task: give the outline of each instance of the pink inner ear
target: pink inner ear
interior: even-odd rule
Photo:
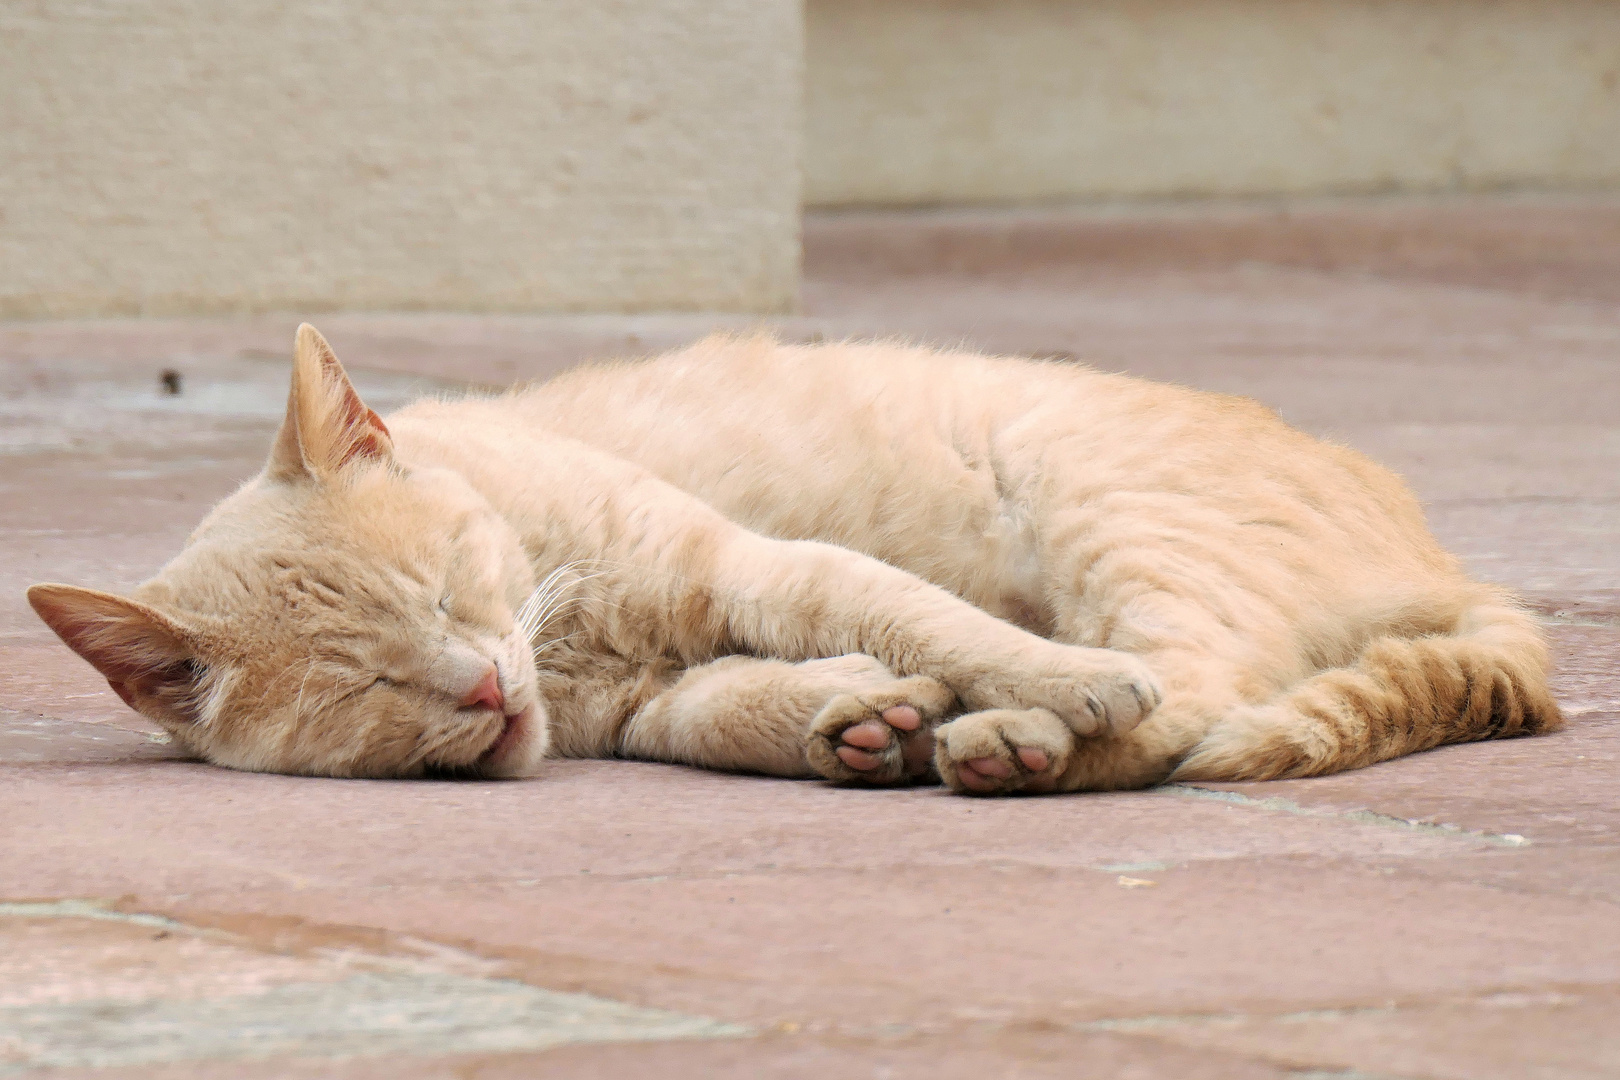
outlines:
[[[182,631],[156,612],[132,600],[100,592],[44,583],[30,588],[28,598],[38,615],[73,650],[98,669],[117,693],[133,706],[133,692],[148,684],[172,681],[194,654]]]
[[[357,458],[380,460],[386,458],[391,450],[391,435],[379,415],[363,403],[351,386],[345,385],[343,405],[343,425],[349,436],[349,443],[339,463],[340,467]]]

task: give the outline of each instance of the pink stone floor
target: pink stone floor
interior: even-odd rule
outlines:
[[[624,762],[556,762],[534,781],[480,784],[331,781],[231,773],[182,760],[32,618],[20,590],[37,579],[126,588],[161,565],[210,503],[257,469],[281,404],[292,327],[313,317],[380,408],[422,391],[540,377],[585,357],[652,351],[746,318],[286,314],[225,320],[0,324],[0,1074],[191,1077],[668,1077],[1595,1078],[1620,1076],[1620,198],[1500,199],[823,216],[807,221],[804,314],[772,323],[789,338],[884,334],[1063,358],[1260,398],[1303,427],[1356,446],[1410,478],[1441,537],[1479,576],[1521,589],[1554,640],[1569,730],[1547,738],[1453,747],[1326,779],[1000,801],[963,800],[934,790],[871,792]],[[546,990],[630,1005],[619,1019],[480,1028],[490,994],[544,1004]],[[90,1047],[106,1018],[171,1016],[148,1052]],[[417,1037],[394,992],[475,1018],[441,1038]],[[387,985],[370,1034],[308,1035],[370,990]],[[161,370],[181,372],[181,396],[159,394]]]

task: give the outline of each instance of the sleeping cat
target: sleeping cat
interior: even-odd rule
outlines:
[[[1352,451],[1303,436],[1256,403],[1062,365],[882,344],[784,345],[763,337],[715,337],[654,361],[586,367],[502,397],[419,401],[384,421],[362,403],[324,339],[308,325],[298,331],[289,407],[263,472],[213,509],[176,558],[127,598],[61,584],[32,587],[35,611],[131,705],[200,757],[231,768],[346,777],[527,776],[548,756],[634,758],[876,785],[936,779],[975,794],[1134,788],[1170,779],[1236,780],[1327,774],[1447,743],[1553,730],[1562,722],[1547,686],[1548,654],[1535,622],[1498,589],[1468,581],[1427,532],[1419,506],[1397,478]]]

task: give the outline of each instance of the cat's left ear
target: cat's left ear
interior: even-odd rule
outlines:
[[[191,631],[157,610],[135,600],[95,590],[66,585],[45,583],[29,587],[26,597],[37,614],[72,650],[94,666],[129,706],[175,729],[197,720],[195,693],[202,666]]]
[[[379,416],[363,403],[328,343],[315,328],[305,323],[298,328],[287,413],[273,447],[267,470],[272,477],[285,480],[332,476],[352,463],[365,461],[386,462],[393,458],[393,438]]]

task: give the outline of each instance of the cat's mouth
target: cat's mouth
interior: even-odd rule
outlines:
[[[481,753],[476,762],[476,767],[482,769],[499,765],[524,738],[532,721],[534,709],[531,705],[517,713],[504,716],[504,725],[493,742]]]

